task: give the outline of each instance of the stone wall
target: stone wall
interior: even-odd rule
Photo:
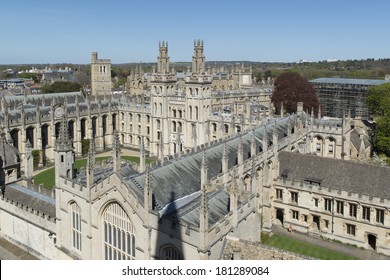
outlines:
[[[258,242],[251,242],[238,239],[233,237],[227,236],[227,241],[222,255],[223,260],[235,260],[239,259],[244,260],[300,260],[311,259],[305,256],[286,251],[279,249],[270,247],[265,245]]]

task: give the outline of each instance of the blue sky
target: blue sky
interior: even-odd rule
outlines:
[[[104,1],[66,0],[13,0],[0,3],[0,64],[43,63],[90,63],[91,51],[97,51],[100,58],[110,58],[113,63],[140,62],[156,62],[159,41],[168,41],[171,61],[191,61],[193,52],[193,39],[204,39],[206,60],[237,60],[294,62],[303,59],[310,61],[316,61],[333,58],[341,59],[390,58],[390,1],[386,0],[359,1],[339,0],[270,0],[266,1],[260,0],[223,1],[213,0],[180,1],[172,0],[108,0]]]

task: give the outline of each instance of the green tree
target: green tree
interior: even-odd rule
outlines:
[[[366,103],[371,114],[372,114],[376,117],[383,116],[390,116],[390,83],[384,83],[384,84],[368,88],[366,99]]]
[[[283,101],[284,108],[286,112],[291,113],[296,111],[297,107],[297,102],[303,102],[304,110],[311,110],[312,107],[316,112],[318,111],[319,103],[318,99],[316,95],[314,87],[309,83],[307,79],[303,77],[299,74],[294,72],[285,72],[277,77],[274,84],[275,86],[274,91],[271,97],[271,101],[276,109],[277,113],[280,113],[281,104]]]
[[[40,151],[38,150],[33,150],[32,152],[33,160],[33,164],[34,170],[36,167],[37,169],[39,164],[40,158]]]
[[[41,93],[55,93],[72,92],[76,92],[81,90],[81,88],[80,84],[74,82],[70,82],[58,81],[59,82],[55,82],[52,84],[43,86],[41,89]]]
[[[19,75],[20,78],[31,79],[33,79],[35,83],[39,82],[39,78],[37,74],[33,73],[23,73]]]
[[[373,114],[376,123],[375,136],[375,140],[374,145],[377,152],[385,154],[388,157],[390,157],[390,83],[386,83],[384,84],[368,88],[366,103],[371,114]]]

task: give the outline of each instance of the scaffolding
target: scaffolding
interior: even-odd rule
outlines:
[[[367,91],[370,86],[380,85],[381,84],[390,82],[385,80],[352,79],[330,78],[320,78],[309,81],[314,87],[321,106],[321,109],[323,116],[341,118],[345,112],[349,111],[352,118],[359,118],[366,119],[370,117],[369,111],[365,103],[365,98]]]

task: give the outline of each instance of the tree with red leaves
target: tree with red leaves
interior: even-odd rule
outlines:
[[[273,93],[271,97],[271,101],[276,109],[276,113],[280,114],[281,105],[283,101],[284,111],[288,113],[296,112],[297,108],[297,102],[303,102],[303,107],[304,111],[309,111],[310,113],[313,107],[315,113],[317,113],[319,106],[319,102],[315,92],[314,88],[307,79],[303,77],[299,74],[294,72],[287,72],[282,74],[277,77],[274,83],[275,88]]]

